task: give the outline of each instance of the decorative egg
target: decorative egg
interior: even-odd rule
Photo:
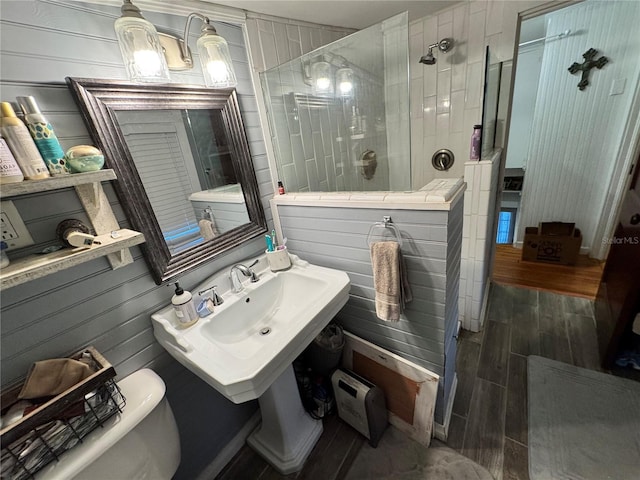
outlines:
[[[90,172],[100,170],[104,164],[104,157],[101,151],[94,146],[84,145],[79,145],[69,148],[65,155],[67,165],[73,173]]]

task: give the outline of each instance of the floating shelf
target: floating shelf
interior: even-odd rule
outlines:
[[[105,181],[116,180],[115,170],[108,169],[93,172],[81,173],[56,176],[41,180],[26,180],[21,182],[8,184],[3,184],[0,193],[0,198],[6,198],[29,194],[55,190],[80,185]]]
[[[100,242],[100,245],[93,245],[89,247],[73,248],[65,248],[49,254],[39,255],[32,255],[12,261],[10,265],[2,269],[0,273],[0,288],[3,289],[15,286],[80,264],[106,255],[116,253],[145,241],[143,233],[125,229],[115,231],[114,239],[110,233],[97,236],[95,240]]]
[[[79,248],[66,248],[49,254],[31,255],[11,261],[10,265],[0,270],[0,290],[18,285],[80,264],[106,255],[113,269],[119,268],[134,262],[129,247],[145,242],[144,235],[139,232],[120,228],[100,182],[118,179],[112,169],[57,176],[41,180],[27,180],[18,183],[3,185],[0,194],[1,199],[74,187],[97,235],[96,239],[100,244]]]

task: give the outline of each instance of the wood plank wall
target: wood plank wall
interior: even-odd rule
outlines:
[[[462,200],[456,203],[451,211],[433,211],[403,210],[399,208],[375,208],[321,207],[281,205],[277,208],[284,236],[288,239],[287,245],[291,252],[312,263],[346,271],[352,281],[349,301],[336,318],[349,331],[367,340],[404,357],[444,377],[440,383],[435,418],[437,423],[443,424],[445,407],[452,384],[455,370],[456,332],[458,320],[458,292],[462,229]],[[403,243],[402,249],[414,298],[398,323],[383,322],[375,316],[375,296],[367,236],[370,226],[387,214],[391,216],[393,223],[402,231]]]
[[[195,479],[255,412],[256,403],[235,406],[170,358],[153,337],[150,314],[168,304],[172,293],[168,288],[155,286],[139,249],[133,248],[134,263],[113,272],[105,259],[97,259],[80,266],[1,292],[1,384],[7,385],[24,376],[32,361],[69,354],[91,343],[113,363],[121,377],[145,366],[153,366],[164,378],[168,388],[167,393],[177,419],[181,435],[183,461],[175,478]],[[2,1],[0,67],[2,101],[14,101],[17,95],[34,95],[44,113],[52,123],[65,150],[74,145],[92,143],[87,130],[64,82],[66,76],[121,79],[126,78],[112,24],[120,14],[118,7],[53,0]],[[239,100],[267,219],[271,225],[272,217],[268,199],[274,195],[242,29],[226,23],[215,23],[217,30],[229,42],[238,80]],[[68,189],[16,199],[15,203],[37,245],[29,250],[40,250],[55,239],[55,226],[66,217],[88,221],[74,190]],[[248,243],[184,276],[181,282],[185,288],[193,288],[213,273],[241,260],[258,254],[264,247],[263,239]],[[159,28],[182,36],[186,18],[176,15],[160,14],[144,10],[143,15]],[[172,75],[172,82],[203,85],[202,75],[196,70]],[[130,227],[110,185],[104,185],[121,227]],[[202,2],[198,11],[216,18],[211,5]]]

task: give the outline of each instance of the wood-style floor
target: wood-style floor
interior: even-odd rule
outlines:
[[[496,480],[529,480],[528,469],[527,355],[538,355],[593,370],[600,370],[597,338],[592,303],[585,299],[529,289],[495,285],[491,286],[488,311],[483,331],[475,334],[462,331],[458,346],[457,364],[458,384],[447,444],[488,469]]]
[[[584,255],[580,255],[576,265],[572,266],[557,265],[538,262],[521,261],[522,250],[509,245],[497,245],[492,278],[494,282],[506,285],[538,289],[555,293],[576,296],[594,300],[596,296],[602,275],[604,262],[592,259]]]
[[[341,420],[335,415],[330,415],[323,420],[323,432],[301,471],[288,475],[281,475],[246,444],[225,468],[217,478],[217,480],[276,480],[295,479],[316,480],[340,480],[344,479],[356,456],[367,439]]]
[[[543,291],[495,285],[491,286],[487,316],[483,332],[473,333],[462,331],[459,339],[457,361],[458,386],[454,403],[447,445],[488,469],[496,480],[528,480],[527,355],[539,355],[591,369],[599,370],[599,356],[592,302],[582,298],[559,295]],[[334,415],[325,421],[324,432],[302,471],[283,477],[247,446],[240,451],[217,478],[221,480],[294,479],[340,480],[344,478],[366,439]]]

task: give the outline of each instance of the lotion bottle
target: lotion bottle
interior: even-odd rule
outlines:
[[[2,115],[0,123],[1,132],[21,169],[25,179],[32,180],[44,179],[50,177],[49,172],[25,124],[17,117],[13,108],[9,102],[1,102],[0,106]]]
[[[176,289],[175,290],[175,294],[171,300],[175,312],[178,319],[180,328],[185,328],[195,324],[199,317],[196,309],[195,302],[192,295],[189,291],[185,291],[180,287],[178,282],[175,282]]]
[[[41,112],[33,96],[19,96],[17,100],[24,115],[25,121],[32,138],[51,174],[54,175],[69,174],[70,173],[66,165],[65,154],[54,131],[52,126]]]
[[[480,160],[481,154],[481,141],[482,125],[474,125],[473,133],[471,138],[470,153],[470,160]]]
[[[0,184],[16,183],[24,180],[24,177],[18,165],[5,140],[4,137],[0,136]]]

